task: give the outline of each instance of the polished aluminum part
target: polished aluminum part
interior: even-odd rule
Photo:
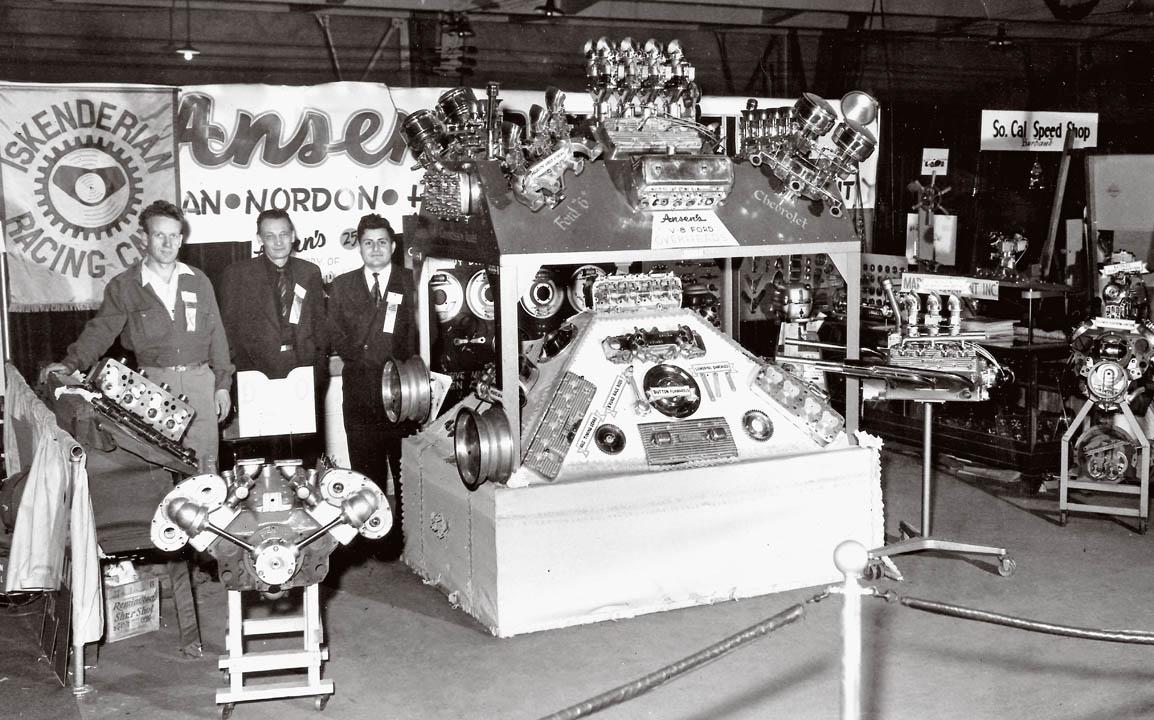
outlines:
[[[851,91],[843,96],[840,102],[840,107],[843,119],[861,126],[869,125],[876,119],[878,111],[878,102],[873,96],[862,91]]]
[[[642,383],[644,393],[651,406],[659,412],[669,417],[680,419],[688,417],[695,413],[701,405],[702,397],[700,386],[689,372],[677,365],[669,363],[663,363],[652,366],[645,374]]]
[[[530,317],[537,319],[548,319],[554,317],[561,309],[564,299],[564,294],[559,283],[558,273],[554,270],[543,268],[537,272],[532,283],[520,301],[521,306]]]
[[[707,418],[664,422],[642,423],[637,426],[647,463],[651,467],[666,468],[672,466],[692,467],[716,464],[721,461],[737,459],[738,453],[733,436],[724,417]]]
[[[445,91],[439,98],[436,104],[436,108],[447,123],[462,127],[481,120],[478,101],[471,87],[461,86]]]
[[[421,356],[414,356],[399,362],[394,358],[387,359],[382,374],[382,400],[386,416],[392,423],[414,422],[422,423],[429,418],[432,403],[431,376],[428,368]]]
[[[454,453],[458,472],[467,490],[474,491],[486,482],[504,482],[512,472],[514,459],[512,438],[507,419],[502,408],[494,405],[481,412],[465,406],[456,415],[454,435]]]
[[[409,114],[402,123],[402,134],[411,152],[421,165],[427,165],[439,161],[444,148],[444,123],[433,111],[422,109]]]
[[[606,271],[595,265],[583,265],[574,270],[570,277],[566,292],[567,299],[571,307],[578,312],[590,309],[592,302],[592,286],[597,279],[606,276]]]
[[[522,461],[523,465],[536,471],[549,480],[555,479],[574,440],[573,428],[579,425],[587,413],[597,388],[593,383],[571,372],[566,371],[526,447]]]
[[[229,590],[255,590],[273,597],[292,587],[304,587],[321,581],[328,572],[328,556],[338,544],[348,544],[358,533],[369,540],[383,537],[392,525],[392,511],[385,496],[375,484],[360,473],[340,468],[305,469],[299,460],[287,459],[268,464],[257,459],[245,459],[220,475],[210,474],[191,477],[171,489],[153,515],[151,538],[160,550],[176,551],[186,543],[215,557],[221,581]]]
[[[252,557],[252,566],[257,577],[267,585],[278,588],[288,582],[298,570],[298,552],[295,546],[291,544],[287,544],[278,538],[273,538],[262,543],[256,547]]]
[[[680,279],[671,273],[653,273],[604,276],[595,280],[593,284],[593,311],[599,313],[658,311],[680,308],[682,304],[682,287]]]
[[[764,442],[771,438],[774,431],[774,427],[772,421],[766,413],[760,410],[753,409],[748,411],[743,415],[742,422],[743,429],[750,438],[759,442]]]
[[[464,292],[460,281],[452,272],[437,272],[429,279],[429,293],[433,308],[439,322],[443,324],[453,320],[460,312],[464,305]]]
[[[646,212],[682,210],[714,209],[724,203],[734,187],[734,173],[732,161],[729,157],[710,155],[644,155],[634,160],[628,197],[634,209]]]
[[[614,455],[618,454],[625,448],[626,442],[626,438],[625,434],[621,428],[615,425],[606,423],[597,427],[594,436],[594,441],[599,450],[605,454]]]
[[[478,270],[467,282],[465,293],[465,299],[469,310],[476,316],[485,320],[495,320],[495,303],[493,290],[490,285],[488,273],[484,270]]]

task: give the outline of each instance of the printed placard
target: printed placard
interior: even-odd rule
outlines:
[[[588,415],[578,434],[575,446],[576,451],[585,456],[589,455],[590,444],[594,435],[594,429],[602,422],[602,414],[594,412]]]
[[[901,291],[905,292],[924,293],[956,294],[962,297],[968,297],[987,300],[997,300],[999,286],[997,280],[985,278],[974,278],[958,276],[935,275],[918,273],[902,273]]]
[[[922,175],[930,176],[934,175],[941,176],[947,175],[948,167],[949,148],[923,148],[921,170]]]
[[[1009,151],[1046,151],[1059,152],[1063,150],[1066,134],[1074,134],[1073,149],[1097,148],[1098,130],[1098,113],[1051,112],[1039,111],[983,110],[980,131],[980,150]]]
[[[705,210],[694,211],[669,211],[654,213],[652,218],[651,235],[651,249],[724,246],[738,246],[738,241],[713,211]]]
[[[603,412],[606,417],[615,416],[622,396],[626,379],[624,371],[615,378],[606,401]]]

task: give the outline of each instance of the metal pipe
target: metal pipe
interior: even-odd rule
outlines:
[[[72,692],[74,696],[81,696],[91,691],[91,687],[84,682],[86,678],[84,661],[85,655],[85,643],[77,640],[78,632],[77,616],[80,611],[80,605],[74,596],[70,608],[73,644],[72,651],[73,672],[72,677]],[[80,476],[80,470],[84,455],[83,447],[74,444],[70,450],[69,463],[68,467],[70,487],[70,497],[75,501],[76,489]],[[69,562],[71,579],[71,585],[74,590],[82,587],[79,567],[74,556]],[[76,538],[72,538],[70,542],[75,546]]]
[[[931,486],[932,464],[932,438],[933,404],[926,401],[923,405],[924,411],[923,458],[922,501],[922,514],[921,533],[923,537],[929,537],[931,533]]]
[[[318,538],[340,523],[344,518],[343,514],[338,516],[321,527],[312,534],[296,544],[298,550],[302,549],[313,542]]]
[[[216,526],[209,522],[204,529],[228,540],[250,552],[254,552],[254,547],[250,544],[229,532]]]

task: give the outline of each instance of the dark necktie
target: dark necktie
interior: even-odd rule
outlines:
[[[288,322],[292,299],[292,290],[289,275],[286,268],[278,268],[277,275],[277,291],[279,303],[279,308],[282,320]]]
[[[379,280],[379,273],[373,271],[372,275],[374,280],[371,290],[371,294],[374,302],[374,304],[379,304],[382,298]]]

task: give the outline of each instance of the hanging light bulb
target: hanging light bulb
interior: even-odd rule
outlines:
[[[544,4],[535,8],[536,13],[549,17],[555,17],[564,15],[564,12],[559,8],[554,0],[546,0]]]
[[[182,56],[185,61],[190,61],[202,52],[192,45],[191,40],[190,0],[185,0],[186,30],[186,41],[184,45],[174,50],[177,54]]]

